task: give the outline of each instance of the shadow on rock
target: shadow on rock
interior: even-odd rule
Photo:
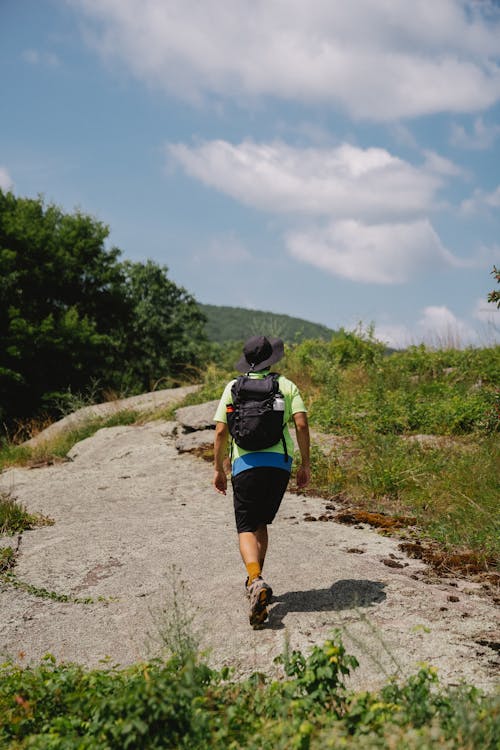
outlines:
[[[385,600],[386,596],[384,590],[385,584],[380,582],[367,580],[344,579],[335,582],[329,588],[287,592],[283,594],[275,596],[273,600],[275,603],[270,611],[267,626],[272,629],[284,628],[283,619],[290,612],[315,612],[338,611],[360,607],[368,607]]]

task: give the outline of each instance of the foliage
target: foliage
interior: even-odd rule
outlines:
[[[128,300],[134,312],[128,331],[124,356],[127,367],[125,385],[148,391],[153,390],[161,383],[163,387],[171,387],[187,375],[199,377],[199,364],[207,355],[204,330],[205,318],[193,297],[167,278],[167,269],[150,260],[145,263],[134,263],[127,261],[122,264],[125,275]]]
[[[170,382],[199,364],[204,348],[203,317],[192,297],[168,279],[166,268],[149,261],[144,264],[119,261],[120,251],[116,248],[107,249],[105,245],[109,230],[103,223],[78,211],[68,215],[55,205],[45,205],[43,199],[16,198],[13,194],[0,191],[0,419],[29,418],[53,408],[56,401],[70,392],[84,392],[94,383],[99,382],[101,395],[112,390],[138,391],[151,388],[159,381]]]
[[[51,523],[47,518],[34,514],[28,513],[26,509],[21,505],[8,493],[0,491],[0,535],[18,533],[36,526]]]
[[[356,666],[358,660],[346,653],[338,634],[321,646],[315,646],[307,657],[296,651],[282,657],[286,679],[269,681],[260,673],[238,682],[229,681],[229,670],[214,671],[192,654],[174,655],[167,661],[155,660],[121,670],[117,668],[90,670],[71,664],[57,665],[53,656],[47,655],[38,667],[23,667],[6,662],[0,669],[0,745],[44,750],[182,748],[198,749],[311,750],[322,748],[421,748],[443,747],[452,749],[480,747],[485,750],[496,749],[500,734],[500,696],[486,695],[471,686],[441,687],[433,668],[424,666],[404,682],[390,681],[377,692],[351,693],[346,687],[345,679]]]
[[[228,342],[236,342],[240,344],[253,335],[263,334],[272,337],[281,337],[285,342],[293,343],[307,339],[323,339],[328,340],[334,335],[334,331],[322,325],[286,315],[234,307],[201,304],[200,307],[207,320],[206,329],[207,336],[210,341],[226,346]]]
[[[14,548],[9,546],[5,547],[0,547],[0,574],[2,574],[14,567],[16,560],[16,552]]]
[[[500,308],[500,290],[492,290],[488,295],[488,302],[495,303],[497,304],[497,308]],[[500,282],[500,269],[494,266],[491,273],[495,278],[498,284]]]
[[[311,492],[318,492],[327,497],[348,497],[349,503],[371,511],[410,514],[425,534],[441,543],[445,549],[469,550],[477,553],[478,557],[493,564],[494,560],[500,561],[500,522],[498,516],[498,498],[500,494],[500,441],[496,435],[453,442],[423,442],[408,440],[398,436],[367,432],[347,442],[341,442],[327,454],[315,447],[312,452],[312,481]]]
[[[123,276],[117,261],[119,250],[105,251],[104,244],[108,231],[101,223],[78,212],[73,215],[66,215],[54,205],[45,206],[41,199],[24,199],[0,192],[0,402],[6,416],[34,414],[50,393],[66,386],[83,387],[91,374],[109,373],[116,350],[116,334],[126,313],[126,306],[122,291]]]
[[[367,428],[386,434],[418,433],[447,434],[458,435],[475,431],[496,432],[500,425],[500,346],[482,349],[450,350],[431,350],[423,345],[388,354],[382,345],[367,334],[342,332],[329,342],[304,342],[288,351],[282,370],[300,386],[307,398],[311,422],[323,430],[351,434],[363,434]]]

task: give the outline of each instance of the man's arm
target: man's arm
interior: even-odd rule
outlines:
[[[301,456],[301,464],[298,468],[296,475],[296,479],[297,487],[301,488],[306,486],[310,480],[310,436],[307,415],[305,412],[298,412],[293,415],[295,426],[298,445]]]
[[[227,477],[224,468],[224,463],[227,453],[228,434],[229,434],[227,425],[223,422],[216,422],[214,445],[214,474],[213,485],[217,492],[225,495],[227,488]]]

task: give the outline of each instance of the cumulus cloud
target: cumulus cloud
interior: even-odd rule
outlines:
[[[0,166],[0,189],[7,191],[13,188],[13,181],[9,173],[5,167]]]
[[[378,340],[396,349],[403,348],[415,344],[414,336],[406,325],[394,323],[384,323],[375,325],[375,335]]]
[[[380,340],[395,348],[401,348],[422,343],[437,347],[445,347],[484,346],[498,340],[500,313],[488,312],[485,306],[489,303],[478,299],[474,313],[474,318],[482,324],[477,328],[465,319],[459,317],[445,305],[427,306],[420,312],[420,316],[412,326],[389,322],[385,322],[376,326],[375,335]]]
[[[250,140],[237,145],[218,140],[191,147],[184,144],[167,145],[168,158],[181,165],[187,174],[245,204],[267,212],[314,218],[322,224],[291,231],[285,237],[286,248],[293,257],[340,277],[368,283],[388,284],[403,283],[428,270],[469,265],[471,261],[461,261],[445,248],[425,214],[437,205],[436,194],[444,179],[458,171],[452,163],[432,152],[426,152],[423,166],[416,167],[380,148],[363,149],[346,143],[330,148],[294,148],[282,142],[258,144]]]
[[[458,347],[469,345],[478,340],[478,335],[474,328],[467,322],[459,318],[446,306],[429,306],[424,309],[421,317],[417,323],[416,329],[417,333],[417,338],[427,343],[442,346],[449,346]]]
[[[484,323],[500,326],[500,308],[497,307],[496,303],[491,303],[484,299],[478,299],[473,312],[474,318]]]
[[[433,151],[429,150],[424,150],[425,162],[425,167],[428,172],[450,177],[460,176],[464,176],[464,170],[460,167],[450,160],[445,158]]]
[[[289,233],[286,239],[288,250],[292,256],[334,275],[354,281],[367,283],[388,284],[403,283],[426,271],[458,265],[459,261],[445,248],[428,220],[420,220],[409,223],[368,225],[351,219],[332,223],[325,228]]]
[[[333,148],[294,148],[282,142],[258,144],[252,141],[246,141],[238,145],[219,140],[191,147],[184,144],[172,144],[167,147],[168,156],[181,165],[188,174],[246,204],[262,210],[278,213],[296,213],[380,221],[388,217],[403,217],[431,209],[442,180],[434,163],[432,169],[415,167],[380,148],[363,149],[345,143]],[[449,170],[449,163],[442,160]]]
[[[472,196],[461,203],[461,211],[466,214],[472,214],[485,209],[496,209],[500,208],[500,184],[493,191],[487,192],[480,189],[475,189]]]
[[[88,21],[95,45],[102,54],[123,63],[139,78],[183,98],[200,99],[231,96],[239,99],[272,96],[290,100],[328,102],[342,107],[355,117],[384,121],[439,112],[474,112],[492,106],[500,97],[499,37],[500,11],[495,5],[467,0],[441,0],[436,4],[425,0],[381,0],[352,0],[348,3],[333,3],[329,0],[252,0],[205,0],[91,0],[69,0]]]
[[[466,149],[477,150],[484,150],[490,148],[496,139],[500,134],[500,125],[485,123],[481,117],[477,117],[474,122],[472,132],[468,132],[464,127],[455,123],[452,124],[451,142],[455,146]]]

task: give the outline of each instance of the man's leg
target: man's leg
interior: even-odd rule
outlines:
[[[254,563],[258,563],[260,569],[259,574],[262,570],[264,563],[268,545],[268,533],[266,524],[261,524],[255,531],[249,532],[243,532],[239,533],[239,547],[241,556],[245,565]]]
[[[255,531],[238,533],[240,553],[247,571],[246,591],[250,606],[250,623],[253,628],[261,627],[267,618],[268,614],[267,608],[272,598],[272,589],[261,577],[262,569],[267,549],[268,538],[267,525],[261,523]]]

